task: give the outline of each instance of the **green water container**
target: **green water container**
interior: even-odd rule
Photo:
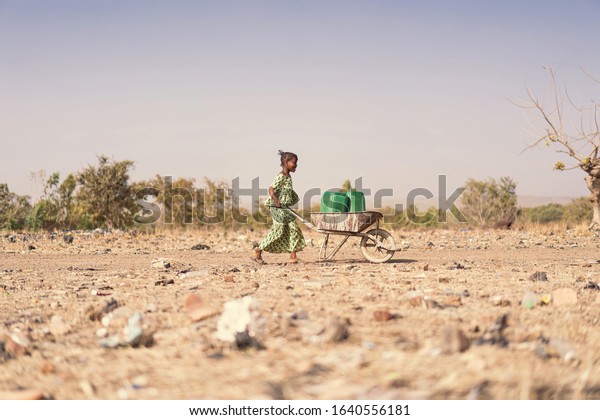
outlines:
[[[350,191],[346,193],[349,203],[348,207],[350,212],[362,212],[366,211],[366,206],[364,193],[355,191]]]
[[[344,193],[339,192],[325,191],[322,196],[321,204],[320,209],[321,212],[349,212],[349,207],[348,196]]]

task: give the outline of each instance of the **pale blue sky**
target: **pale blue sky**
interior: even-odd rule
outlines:
[[[295,151],[301,160],[293,181],[299,193],[314,187],[326,189],[362,175],[365,188],[393,188],[400,202],[411,188],[424,187],[437,191],[437,175],[446,173],[450,189],[463,184],[466,179],[510,176],[517,181],[519,195],[578,196],[587,194],[582,172],[556,173],[551,169],[559,156],[543,148],[519,154],[532,139],[524,111],[510,102],[525,98],[525,85],[542,95],[548,83],[543,66],[552,66],[573,95],[587,101],[599,97],[600,87],[587,79],[581,68],[600,78],[600,0],[444,1],[178,1],[0,0],[0,140],[2,148],[1,181],[20,194],[31,194],[30,173],[41,169],[66,175],[96,161],[96,154],[135,161],[134,180],[147,179],[157,174],[200,179],[204,176],[229,181],[239,175],[244,187],[257,175],[266,187],[278,171],[277,149]]]

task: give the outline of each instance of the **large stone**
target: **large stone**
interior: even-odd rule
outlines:
[[[264,320],[261,315],[260,310],[260,306],[258,300],[251,296],[246,296],[242,298],[225,303],[222,314],[217,323],[217,327],[216,338],[220,340],[234,344],[239,340],[240,334],[247,334],[252,338],[257,339],[262,334],[264,326]]]
[[[577,304],[578,300],[576,291],[570,288],[562,288],[552,291],[552,301],[554,305],[559,306],[567,306]]]

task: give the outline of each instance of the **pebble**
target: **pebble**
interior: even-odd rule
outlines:
[[[151,262],[151,267],[156,268],[170,268],[171,266],[171,262],[167,259],[161,258],[157,258],[159,259],[156,259]]]
[[[535,272],[528,278],[532,281],[548,281],[547,273],[545,272]]]
[[[425,305],[424,301],[423,296],[417,295],[413,295],[415,296],[411,296],[408,298],[409,304],[413,307],[424,307]]]
[[[30,340],[20,331],[13,331],[9,333],[5,343],[5,351],[9,354],[16,357],[24,355],[29,353]]]
[[[349,335],[349,321],[338,316],[332,316],[322,323],[317,322],[308,324],[303,330],[303,341],[313,344],[319,344],[336,343],[345,340]]]
[[[326,279],[317,279],[315,280],[301,280],[299,281],[302,286],[310,288],[317,288],[319,289],[323,287],[331,284],[331,281]]]
[[[52,335],[57,336],[62,336],[68,334],[71,330],[71,326],[67,323],[64,320],[60,315],[53,315],[50,321],[49,329]]]
[[[385,322],[390,320],[394,318],[393,314],[386,310],[378,310],[373,313],[374,319],[381,322]]]
[[[204,299],[197,295],[190,293],[184,297],[183,305],[185,311],[190,319],[195,322],[203,320],[211,317],[216,315],[220,313],[220,309],[215,306],[205,299]]]
[[[502,295],[497,295],[490,298],[490,303],[494,306],[510,306],[511,302],[506,296]]]
[[[441,344],[442,354],[454,354],[463,352],[467,350],[470,346],[470,341],[466,336],[461,329],[455,326],[446,326],[442,331]]]

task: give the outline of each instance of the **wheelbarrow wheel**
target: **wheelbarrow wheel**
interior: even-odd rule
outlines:
[[[382,248],[384,247],[389,248],[393,248],[395,244],[393,237],[389,232],[381,229],[372,229],[366,233],[363,237],[360,244],[362,254],[368,261],[376,263],[382,263],[391,259],[394,254],[394,251]],[[380,246],[378,246],[376,241],[380,242]]]

